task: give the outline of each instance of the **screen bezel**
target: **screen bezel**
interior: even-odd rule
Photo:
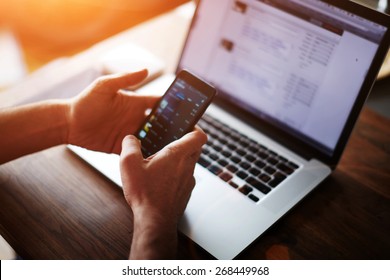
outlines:
[[[317,146],[313,146],[309,144],[307,139],[303,140],[260,118],[235,106],[227,97],[228,95],[222,90],[217,88],[219,94],[214,100],[214,104],[221,107],[242,120],[246,123],[265,134],[294,151],[306,159],[316,158],[333,168],[335,168],[349,139],[359,115],[376,79],[377,75],[389,49],[390,39],[390,16],[383,14],[379,12],[350,1],[325,0],[324,2],[352,13],[378,24],[385,26],[387,29],[370,66],[356,99],[335,147],[332,154],[325,152]],[[176,69],[176,74],[185,67],[181,65],[183,56],[188,40],[191,31],[195,26],[200,5],[202,5],[202,1],[199,1],[198,5],[192,20],[187,37],[180,56],[179,62]]]

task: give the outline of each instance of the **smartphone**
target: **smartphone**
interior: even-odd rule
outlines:
[[[146,158],[154,154],[170,143],[180,138],[187,133],[193,130],[195,125],[201,117],[211,102],[216,93],[216,89],[209,84],[185,70],[181,70],[178,74],[175,79],[161,99],[154,108],[136,133],[136,135],[141,142],[143,156]]]

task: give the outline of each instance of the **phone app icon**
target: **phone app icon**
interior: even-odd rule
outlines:
[[[181,92],[177,92],[176,95],[176,97],[180,99],[181,100],[185,100],[185,94]]]
[[[168,104],[168,101],[166,100],[162,100],[160,106],[161,109],[165,109]]]
[[[148,122],[144,125],[144,128],[142,129],[144,129],[147,134],[152,126],[152,124]]]
[[[141,138],[142,139],[143,137],[144,139],[147,134],[147,132],[143,130],[142,129],[139,133],[139,138]]]

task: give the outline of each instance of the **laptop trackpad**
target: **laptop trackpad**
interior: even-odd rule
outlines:
[[[284,213],[290,209],[301,199],[309,192],[313,189],[316,181],[316,177],[312,174],[308,172],[301,172],[303,173],[292,177],[287,181],[288,185],[287,187],[279,186],[282,188],[276,188],[273,192],[272,196],[265,197],[262,203],[263,206],[275,214],[279,214],[281,211]]]

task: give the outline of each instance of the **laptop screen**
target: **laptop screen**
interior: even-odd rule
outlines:
[[[231,101],[242,109],[284,130],[329,155],[333,153],[382,39],[387,30],[385,27],[348,12],[322,1],[312,0],[242,0],[238,1],[226,0],[221,1],[203,0],[200,4],[182,55],[179,67],[188,69],[212,83],[218,88],[220,97]]]

